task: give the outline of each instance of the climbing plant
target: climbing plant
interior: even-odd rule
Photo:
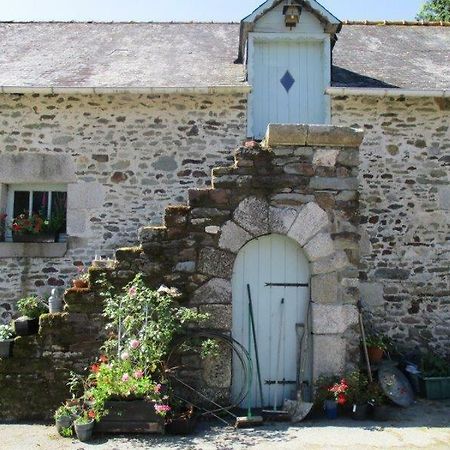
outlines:
[[[422,7],[416,17],[417,20],[432,21],[450,21],[450,0],[428,0]]]

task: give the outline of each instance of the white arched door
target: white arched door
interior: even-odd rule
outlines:
[[[261,405],[254,347],[252,342],[251,348],[253,367],[252,406],[273,406],[276,397],[279,405],[284,399],[295,398],[298,373],[299,347],[299,324],[305,324],[307,320],[310,274],[308,261],[300,246],[289,237],[273,234],[255,239],[247,243],[240,251],[235,262],[233,274],[233,319],[232,336],[248,350],[248,328],[249,308],[247,283],[250,287],[251,293],[263,391],[263,405]],[[245,382],[240,363],[236,357],[233,361],[233,379],[232,390],[233,398],[237,399]],[[308,287],[296,286],[307,283]],[[241,406],[247,406],[246,399]],[[282,384],[274,384],[277,380]]]

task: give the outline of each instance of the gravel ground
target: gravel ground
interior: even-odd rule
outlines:
[[[216,450],[223,450],[256,448],[260,450],[280,449],[284,450],[311,449],[392,449],[400,448],[409,449],[443,449],[450,450],[450,401],[438,402],[421,401],[407,409],[394,408],[389,421],[384,423],[364,422],[357,422],[350,419],[340,419],[333,421],[320,420],[306,421],[296,425],[281,423],[268,424],[254,429],[235,430],[231,427],[203,424],[195,435],[188,437],[158,436],[99,436],[88,444],[72,439],[63,439],[56,432],[53,426],[33,424],[0,424],[0,450],[117,450],[146,449],[189,450],[193,449]]]

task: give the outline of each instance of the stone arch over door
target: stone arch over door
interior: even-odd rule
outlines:
[[[217,279],[213,279],[199,290],[196,295],[203,294],[202,289],[211,289],[214,285],[222,291],[212,295],[221,297],[220,301],[232,303],[231,294],[232,268],[239,250],[250,241],[258,237],[270,234],[284,235],[295,241],[303,250],[310,264],[311,286],[312,346],[312,373],[314,380],[322,374],[340,373],[346,369],[348,346],[346,332],[357,323],[357,310],[354,304],[345,304],[345,279],[342,273],[350,264],[345,252],[337,249],[331,235],[332,226],[327,213],[315,202],[310,202],[298,208],[270,206],[264,197],[250,196],[241,201],[233,213],[232,220],[227,221],[220,229],[219,247],[234,256],[229,257],[225,271],[221,267],[224,261],[217,261]]]

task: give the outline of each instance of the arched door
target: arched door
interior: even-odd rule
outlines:
[[[298,244],[288,237],[272,234],[255,239],[246,244],[239,252],[234,267],[232,284],[233,306],[232,336],[248,350],[248,331],[249,306],[247,285],[249,285],[252,298],[253,311],[263,391],[263,405],[261,405],[254,347],[252,343],[251,349],[253,365],[253,384],[251,396],[253,406],[273,406],[275,399],[279,406],[285,398],[295,398],[299,356],[299,339],[302,329],[298,324],[306,324],[309,299],[309,287],[310,277],[309,264],[304,253]],[[232,388],[233,398],[237,398],[245,382],[239,361],[233,360],[233,383]],[[241,406],[247,406],[246,399]]]

